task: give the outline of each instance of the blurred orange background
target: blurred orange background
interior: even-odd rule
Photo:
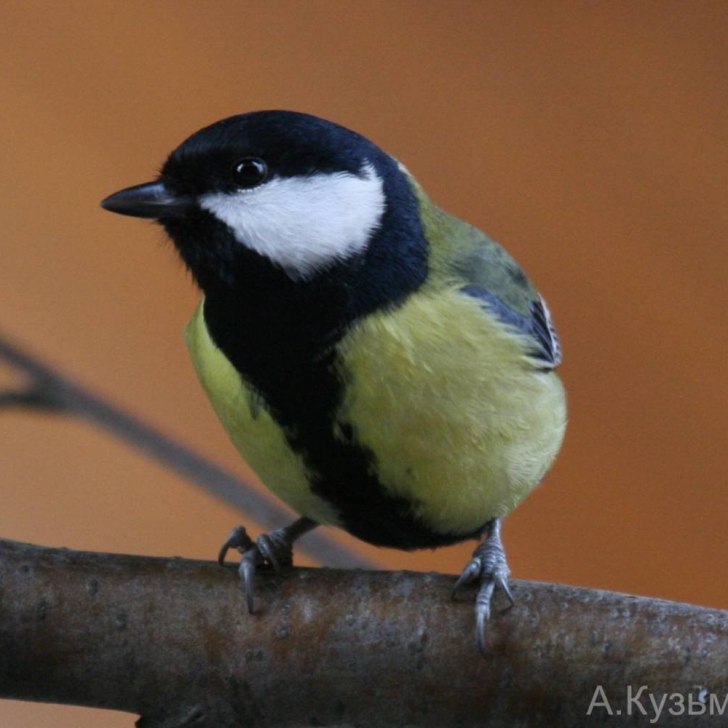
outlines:
[[[102,212],[98,200],[114,190],[151,179],[169,151],[195,129],[225,116],[254,109],[285,108],[314,113],[361,131],[403,161],[440,205],[486,230],[516,256],[549,300],[565,347],[564,377],[570,397],[570,426],[562,455],[543,487],[508,519],[504,534],[514,576],[631,592],[728,608],[726,518],[728,511],[728,408],[726,384],[728,314],[721,305],[728,280],[728,5],[721,3],[462,2],[214,1],[10,1],[0,6],[0,156],[2,243],[0,329],[72,376],[245,477],[249,474],[218,424],[195,378],[181,335],[198,294],[158,227]],[[0,413],[3,504],[0,510],[0,537],[81,549],[212,558],[222,538],[241,515],[83,422],[9,409]],[[130,715],[0,700],[1,726],[130,726]],[[368,548],[343,535],[342,541],[387,567],[459,572],[473,545],[411,554]],[[17,377],[0,368],[0,383],[10,385]]]

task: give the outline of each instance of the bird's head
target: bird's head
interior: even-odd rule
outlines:
[[[164,226],[203,290],[234,282],[242,270],[268,268],[296,283],[306,283],[324,275],[330,277],[355,268],[380,267],[387,259],[404,272],[415,258],[419,259],[407,276],[419,275],[425,247],[416,198],[406,174],[394,159],[361,135],[315,116],[285,111],[260,111],[228,118],[196,132],[171,153],[156,181],[121,190],[102,201],[103,208],[122,214],[156,219]]]

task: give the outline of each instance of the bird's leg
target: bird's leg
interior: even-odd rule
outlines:
[[[485,654],[485,640],[486,624],[491,614],[492,597],[496,588],[502,590],[512,607],[514,602],[509,586],[510,571],[501,537],[501,518],[495,518],[488,523],[484,530],[485,537],[473,552],[473,557],[463,570],[453,589],[453,598],[461,586],[477,580],[480,584],[475,606],[476,622],[476,642],[481,653]]]
[[[236,526],[221,547],[218,557],[218,563],[222,565],[229,549],[234,548],[241,553],[241,561],[238,569],[245,593],[249,613],[254,613],[254,578],[257,568],[267,563],[278,572],[293,565],[293,543],[299,538],[319,525],[313,520],[303,517],[287,526],[262,535],[255,542],[250,538],[243,526]]]

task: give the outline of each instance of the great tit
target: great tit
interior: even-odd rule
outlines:
[[[564,389],[554,370],[561,360],[561,347],[547,306],[513,258],[479,230],[437,208],[404,166],[365,137],[327,120],[291,111],[259,111],[226,118],[195,133],[170,154],[156,181],[121,190],[102,201],[105,210],[158,221],[165,229],[204,295],[185,332],[198,376],[232,442],[270,490],[302,516],[296,522],[253,541],[242,527],[236,528],[221,549],[220,561],[231,546],[242,551],[240,570],[251,612],[255,569],[265,562],[277,568],[291,564],[293,540],[321,524],[340,527],[367,543],[406,550],[437,547],[482,538],[454,587],[476,580],[476,638],[482,652],[495,587],[512,602],[508,584],[509,570],[501,538],[501,520],[541,481],[560,449],[567,421]]]

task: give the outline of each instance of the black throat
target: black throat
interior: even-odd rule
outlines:
[[[213,340],[247,382],[253,386],[263,398],[284,427],[298,430],[304,427],[304,421],[317,416],[315,410],[328,409],[334,402],[325,403],[335,388],[334,347],[348,327],[361,313],[357,311],[346,288],[324,280],[304,284],[293,281],[266,261],[259,258],[246,266],[245,275],[237,275],[236,286],[207,289],[204,311],[206,324]]]

